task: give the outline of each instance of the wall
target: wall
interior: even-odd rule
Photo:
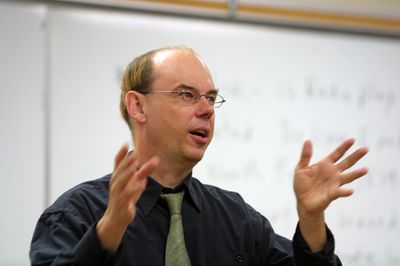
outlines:
[[[0,121],[1,125],[0,134],[0,151],[1,187],[0,200],[1,208],[0,231],[1,238],[0,247],[0,265],[27,265],[29,245],[36,221],[45,206],[45,135],[45,77],[46,67],[45,62],[46,34],[44,26],[46,15],[46,6],[39,4],[11,4],[0,1]]]

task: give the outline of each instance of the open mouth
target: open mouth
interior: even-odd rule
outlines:
[[[205,130],[193,130],[189,132],[191,133],[190,134],[202,137],[202,138],[206,138],[208,136],[208,132]]]

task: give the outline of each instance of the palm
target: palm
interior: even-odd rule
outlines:
[[[295,170],[294,183],[294,188],[298,204],[301,207],[309,214],[317,214],[323,212],[331,202],[340,197],[350,196],[353,191],[342,186],[351,182],[367,173],[367,169],[363,168],[345,173],[344,171],[350,168],[364,156],[367,152],[367,148],[361,148],[354,152],[346,158],[339,162],[346,152],[354,143],[354,139],[348,139],[340,145],[330,154],[315,164],[309,165],[312,154],[312,146],[310,141],[305,141],[300,160]]]

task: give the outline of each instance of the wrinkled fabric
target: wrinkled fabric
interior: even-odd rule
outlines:
[[[106,210],[108,199],[108,188],[111,174],[99,179],[83,183],[66,192],[56,200],[53,205],[46,209],[39,219],[31,242],[30,257],[32,265],[108,265],[140,265],[164,265],[165,248],[169,227],[169,211],[165,201],[159,198],[161,190],[164,194],[169,192],[149,176],[147,187],[139,200],[135,220],[129,225],[117,252],[112,252],[102,249],[96,234],[96,225]],[[334,238],[328,228],[328,241],[321,251],[312,253],[302,237],[298,225],[292,241],[275,233],[269,221],[245,202],[238,193],[226,191],[214,186],[206,185],[189,175],[176,190],[185,190],[182,208],[182,216],[186,246],[192,265],[276,265],[287,266],[291,265],[304,266],[340,266],[341,262],[334,252]]]

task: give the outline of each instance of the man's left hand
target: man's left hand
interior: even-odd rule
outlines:
[[[349,139],[345,141],[326,157],[314,164],[310,165],[310,161],[312,156],[312,142],[308,140],[304,143],[299,162],[296,167],[294,178],[294,189],[297,201],[297,208],[301,233],[312,251],[316,252],[322,248],[326,241],[326,232],[325,227],[324,212],[331,202],[338,198],[351,196],[354,190],[342,186],[348,184],[365,175],[369,170],[365,167],[351,171],[346,171],[354,165],[367,154],[368,148],[364,147],[360,148],[341,161],[338,162],[350,148],[354,143],[355,139]]]

